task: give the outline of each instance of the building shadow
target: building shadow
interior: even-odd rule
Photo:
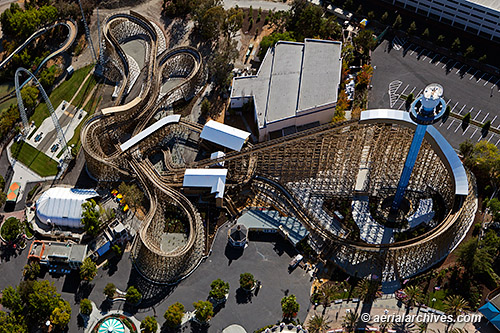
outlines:
[[[239,259],[243,254],[244,250],[244,248],[240,248],[240,247],[237,248],[232,246],[228,243],[227,242],[224,253],[227,259],[229,260],[228,265],[228,266],[231,265],[232,261]]]

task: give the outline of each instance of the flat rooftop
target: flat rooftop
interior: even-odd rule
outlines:
[[[231,98],[246,97],[253,97],[259,128],[265,127],[266,124],[296,116],[299,112],[325,105],[336,103],[338,87],[340,83],[341,73],[341,55],[342,43],[338,41],[331,41],[311,39],[305,39],[304,43],[279,41],[274,48],[269,49],[256,76],[234,77],[231,94]]]
[[[241,214],[243,215],[237,219],[237,224],[242,225],[249,230],[252,229],[269,229],[278,230],[280,227],[288,233],[289,240],[295,245],[301,240],[308,235],[309,232],[307,231],[300,221],[295,218],[286,216],[281,216],[279,212],[274,210],[265,210],[253,209]]]
[[[34,242],[30,250],[29,256],[34,256],[38,257],[43,260],[47,260],[51,258],[55,258],[67,260],[72,261],[82,262],[86,255],[87,249],[87,245],[82,245],[70,243],[52,242]]]

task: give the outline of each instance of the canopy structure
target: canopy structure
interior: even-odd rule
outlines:
[[[250,133],[218,122],[217,121],[209,120],[205,125],[201,133],[200,138],[217,144],[221,146],[229,148],[233,150],[240,151],[243,145],[246,141],[250,135]]]
[[[215,197],[222,199],[224,194],[225,184],[227,173],[227,169],[186,169],[183,182],[183,187],[204,187],[211,188],[211,193],[215,193]]]
[[[5,199],[9,202],[16,202],[20,189],[20,183],[16,182],[15,182],[11,184],[7,193],[7,198]]]
[[[109,318],[102,323],[98,329],[98,333],[124,333],[125,329],[123,324],[119,319],[113,318]]]
[[[71,188],[55,187],[44,192],[36,202],[36,211],[38,219],[43,223],[52,223],[59,226],[78,228],[82,227],[81,221],[82,207],[82,203],[91,198],[97,197],[98,193],[92,189],[77,189]]]
[[[483,306],[478,309],[478,311],[486,317],[486,319],[490,320],[490,321],[499,315],[500,315],[500,311],[492,304],[490,302],[486,302]]]

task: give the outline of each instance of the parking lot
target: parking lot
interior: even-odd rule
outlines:
[[[471,119],[481,123],[491,121],[492,128],[498,128],[500,124],[500,110],[494,106],[500,104],[500,77],[488,74],[430,51],[409,43],[396,37],[392,42],[385,41],[372,53],[372,63],[375,69],[372,83],[373,87],[369,102],[369,108],[390,108],[403,110],[407,107],[403,98],[411,93],[416,97],[420,95],[424,87],[430,83],[435,82],[440,83],[444,88],[444,99],[454,113],[463,116],[469,112],[471,113]],[[500,136],[494,133],[486,133],[474,125],[463,126],[461,121],[450,116],[446,121],[435,125],[455,148],[466,139],[477,141],[484,139],[498,146],[500,142]]]

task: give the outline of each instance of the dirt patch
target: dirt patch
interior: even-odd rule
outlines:
[[[261,41],[264,36],[271,34],[273,30],[269,26],[265,24],[265,18],[269,15],[269,11],[262,11],[260,15],[260,21],[256,21],[259,16],[259,9],[252,9],[252,16],[250,16],[250,9],[243,9],[244,15],[244,19],[241,31],[241,47],[237,62],[241,67],[253,60],[256,56]],[[253,49],[248,59],[246,55],[250,45],[253,44]],[[253,23],[250,27],[250,21],[253,17]]]

